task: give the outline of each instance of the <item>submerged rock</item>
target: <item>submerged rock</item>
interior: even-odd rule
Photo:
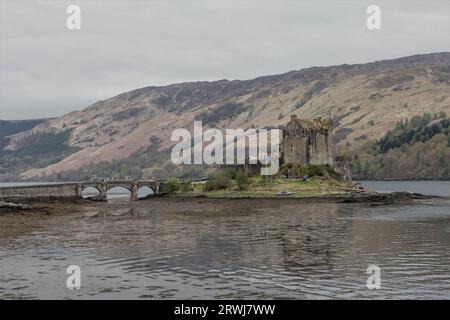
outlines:
[[[361,203],[384,204],[390,204],[402,202],[407,202],[412,200],[441,198],[442,197],[431,195],[426,195],[418,193],[414,193],[403,191],[404,192],[381,193],[376,192],[372,192],[352,193],[345,199],[341,202],[348,203]]]

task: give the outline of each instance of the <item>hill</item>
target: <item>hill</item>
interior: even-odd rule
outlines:
[[[29,120],[0,120],[0,150],[7,146],[10,140],[7,137],[11,135],[29,130],[40,124],[50,119],[31,119]]]
[[[306,118],[317,116],[329,117],[333,120],[337,144],[351,150],[358,150],[367,143],[379,140],[401,120],[424,114],[450,113],[450,53],[444,52],[411,56],[362,64],[321,67],[314,67],[272,76],[265,76],[250,80],[222,80],[210,82],[191,82],[159,87],[151,86],[123,93],[109,99],[97,102],[81,111],[72,112],[61,117],[44,122],[30,130],[8,136],[9,142],[0,153],[3,166],[6,158],[9,163],[21,164],[4,166],[9,175],[19,175],[28,179],[52,179],[56,174],[65,179],[95,175],[102,176],[155,176],[160,177],[182,173],[169,163],[170,135],[175,128],[192,128],[193,119],[202,120],[208,127],[227,128],[272,127],[288,122],[291,113]],[[23,150],[29,146],[30,136],[34,137],[34,143],[47,143],[52,135],[56,136],[55,150],[50,150],[50,155],[38,154],[36,163],[24,163]],[[193,167],[188,169],[195,172],[203,168]],[[61,156],[54,157],[57,151]]]
[[[403,119],[395,125],[393,129],[387,132],[385,136],[377,141],[367,143],[353,153],[353,176],[360,179],[381,179],[385,178],[400,179],[450,179],[450,119],[444,112],[433,115],[426,113],[421,116],[415,116],[410,119]]]

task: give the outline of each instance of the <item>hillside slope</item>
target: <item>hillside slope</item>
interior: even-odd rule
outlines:
[[[49,120],[50,119],[32,119],[28,120],[0,120],[0,150],[1,150],[10,143],[7,137],[14,134],[29,130],[33,128],[39,124]]]
[[[390,178],[395,179],[450,179],[450,118],[442,112],[439,116],[426,113],[422,116],[415,116],[410,119],[403,119],[395,125],[393,129],[387,132],[385,136],[377,141],[368,142],[362,147],[353,153],[353,174],[355,178],[362,179]]]
[[[112,165],[124,168],[129,164],[137,171],[151,177],[156,169],[163,170],[169,160],[170,136],[173,129],[180,128],[192,129],[193,119],[202,120],[208,127],[227,128],[271,127],[286,123],[292,113],[307,119],[317,115],[333,119],[337,143],[353,150],[358,149],[367,142],[379,139],[400,120],[425,113],[437,114],[442,111],[450,115],[450,53],[434,53],[363,64],[308,68],[283,74],[247,80],[181,83],[162,87],[147,87],[120,94],[112,98],[97,102],[82,111],[73,112],[41,124],[31,130],[10,136],[10,142],[0,154],[4,156],[6,152],[10,158],[24,147],[24,141],[31,135],[70,133],[66,142],[69,151],[61,161],[48,165],[31,166],[26,171],[24,167],[14,171],[27,178],[46,178],[58,173],[70,173],[72,177],[94,172],[96,164],[107,169],[105,174],[112,174]]]

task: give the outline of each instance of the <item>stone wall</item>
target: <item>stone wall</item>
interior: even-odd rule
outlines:
[[[337,172],[341,174],[344,179],[347,180],[351,181],[352,179],[351,162],[351,158],[344,156],[336,156],[335,164],[335,168]]]
[[[309,164],[314,165],[323,165],[328,164],[333,166],[333,149],[332,140],[327,130],[312,130],[310,134],[310,140],[309,149],[310,159]]]
[[[37,186],[24,186],[4,187],[0,188],[0,198],[18,198],[22,199],[45,198],[63,198],[78,197],[78,186],[75,182],[70,184],[41,185]]]

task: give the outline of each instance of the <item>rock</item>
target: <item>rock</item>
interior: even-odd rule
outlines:
[[[394,203],[408,202],[414,200],[442,198],[443,197],[427,195],[416,193],[406,192],[401,192],[384,193],[372,192],[363,192],[359,193],[355,192],[350,193],[348,197],[341,202],[348,203],[371,203],[371,205],[393,204]]]
[[[276,196],[288,196],[294,194],[294,192],[289,192],[284,191],[276,193]]]
[[[361,183],[357,182],[352,182],[352,188],[359,190],[364,190],[364,188]]]
[[[0,209],[15,210],[28,210],[32,209],[32,207],[26,204],[17,203],[10,203],[2,201],[0,201]]]

